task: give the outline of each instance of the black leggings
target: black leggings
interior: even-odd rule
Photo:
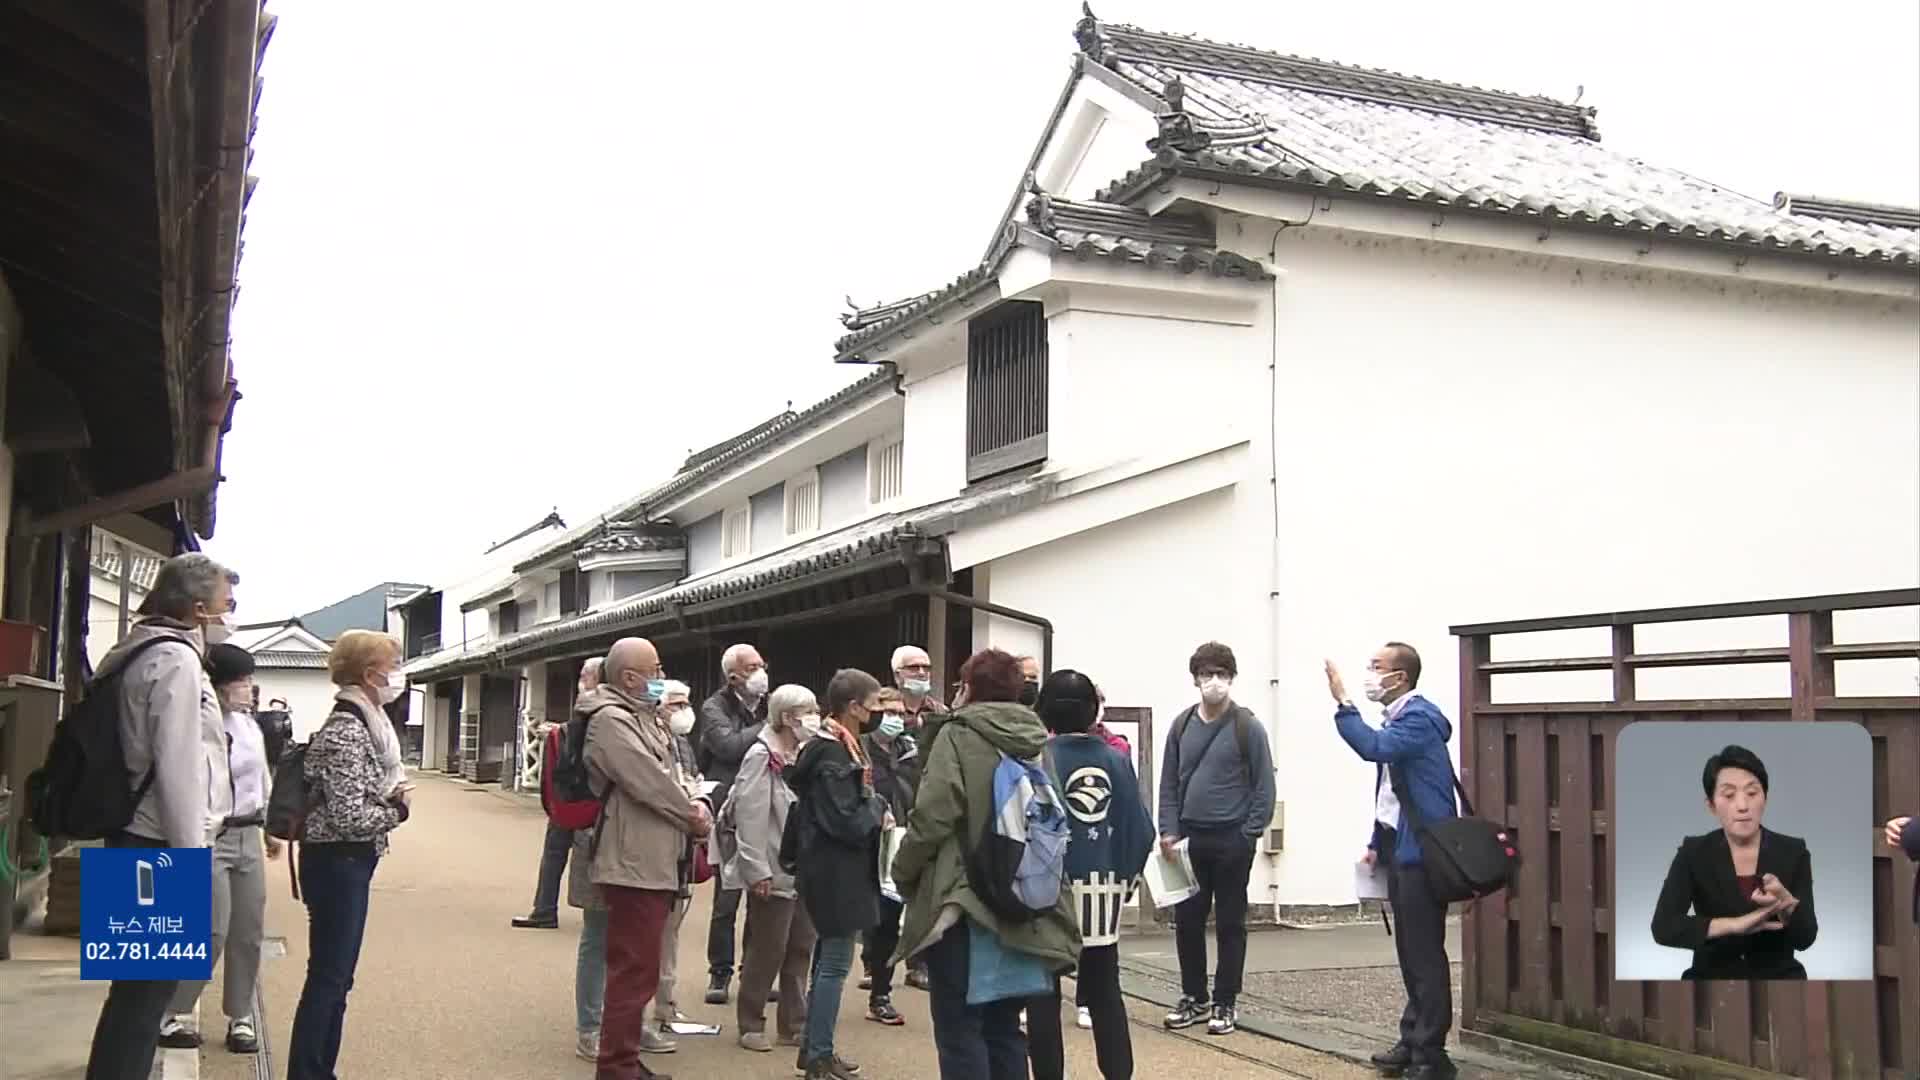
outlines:
[[[1096,1061],[1104,1080],[1132,1080],[1133,1060],[1128,1018],[1119,983],[1118,944],[1082,948],[1076,982],[1076,1001],[1083,1001],[1092,1014]],[[1027,1010],[1029,1053],[1034,1080],[1061,1080],[1064,1074],[1064,1055],[1060,997],[1057,981],[1053,995],[1031,999]]]

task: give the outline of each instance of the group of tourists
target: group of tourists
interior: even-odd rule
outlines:
[[[282,781],[299,793],[297,876],[310,917],[308,970],[286,1054],[288,1080],[331,1080],[341,1044],[345,1012],[368,913],[369,883],[390,831],[408,818],[410,799],[398,736],[386,709],[405,689],[400,642],[382,631],[348,630],[333,643],[327,667],[337,692],[330,716],[296,755],[287,754],[291,730],[283,700],[256,714],[252,654],[230,643],[238,575],[199,552],[165,561],[129,633],[101,660],[84,700],[104,701],[110,733],[125,762],[124,792],[71,789],[65,776],[55,777],[52,798],[100,806],[126,804],[127,816],[103,831],[109,848],[212,848],[211,955],[223,971],[224,1047],[237,1055],[260,1051],[257,1008],[266,901],[266,862],[281,858],[284,838],[268,834],[276,771],[289,766],[300,775]],[[195,1017],[203,982],[122,979],[112,981],[95,1029],[86,1080],[148,1080],[159,1047],[197,1049],[204,1039]],[[61,726],[83,723],[71,710]]]
[[[861,669],[838,670],[821,689],[773,683],[764,658],[751,644],[735,644],[720,657],[724,685],[696,706],[685,684],[667,677],[652,643],[629,637],[583,665],[570,718],[547,731],[541,795],[549,817],[531,911],[511,923],[527,930],[556,928],[563,876],[568,900],[583,911],[576,963],[577,1052],[609,1080],[660,1077],[642,1056],[674,1054],[684,1014],[675,970],[681,926],[697,886],[713,881],[704,1004],[733,1006],[739,1048],[758,1055],[794,1048],[796,1074],[814,1080],[849,1080],[861,1073],[835,1037],[847,981],[866,994],[866,1018],[889,1028],[907,1024],[894,1002],[896,979],[928,993],[941,1077],[1064,1076],[1061,976],[1074,976],[1077,1026],[1091,1030],[1101,1074],[1113,1080],[1132,1077],[1132,1048],[1119,981],[1119,926],[1155,844],[1154,822],[1126,740],[1104,725],[1104,696],[1089,676],[990,648],[965,661],[950,705],[934,689],[931,657],[911,643],[894,650],[887,684]],[[1244,962],[1247,877],[1274,808],[1272,757],[1264,727],[1229,694],[1238,667],[1229,647],[1209,642],[1188,664],[1200,700],[1175,720],[1158,798],[1168,848],[1184,839],[1201,892],[1176,910],[1186,996],[1165,1022],[1231,1035]],[[1216,917],[1220,960],[1209,992],[1206,923]],[[989,841],[1011,816],[1027,822],[998,849]]]

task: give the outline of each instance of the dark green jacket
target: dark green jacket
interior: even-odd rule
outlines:
[[[894,881],[908,901],[895,963],[903,962],[935,942],[935,930],[944,931],[942,911],[951,906],[975,924],[994,932],[1006,947],[1040,957],[1058,972],[1076,966],[1081,943],[1078,921],[1073,914],[1071,889],[1064,885],[1056,909],[1025,924],[1006,924],[977,898],[969,884],[965,868],[965,854],[975,846],[992,816],[992,777],[1002,752],[1023,760],[1041,755],[1047,733],[1033,711],[1015,703],[990,702],[967,705],[946,719],[935,736],[938,749],[923,749],[924,771],[903,842],[892,866]]]

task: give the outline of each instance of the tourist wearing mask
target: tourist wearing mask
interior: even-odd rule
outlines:
[[[1076,974],[1078,1006],[1094,1033],[1097,1064],[1104,1080],[1132,1080],[1133,1057],[1126,1009],[1120,988],[1118,947],[1121,917],[1154,844],[1154,828],[1130,759],[1091,731],[1098,708],[1098,693],[1091,681],[1078,671],[1064,670],[1049,674],[1041,691],[1039,715],[1051,736],[1044,754],[1048,770],[1063,794],[1071,830],[1065,861],[1082,938]],[[1057,981],[1054,994],[1028,1009],[1035,1080],[1056,1080],[1064,1074]]]
[[[1019,699],[1019,703],[1031,709],[1037,707],[1043,673],[1039,659],[1028,655],[1019,657],[1023,682]]]
[[[119,671],[119,733],[136,809],[125,829],[104,839],[108,848],[183,848],[211,846],[213,825],[231,812],[231,785],[226,772],[226,737],[221,705],[204,665],[206,650],[231,636],[237,574],[198,552],[173,557],[162,565],[141,608],[142,619],[103,657],[95,678],[102,681]],[[88,1080],[147,1080],[157,1051],[160,1029],[178,987],[174,980],[113,980],[99,1015],[88,1060]]]
[[[1448,746],[1453,726],[1443,713],[1416,690],[1422,668],[1418,653],[1410,645],[1390,641],[1371,657],[1364,678],[1364,697],[1384,708],[1384,725],[1376,729],[1367,723],[1353,704],[1340,674],[1330,661],[1325,665],[1329,688],[1336,705],[1336,730],[1362,760],[1376,763],[1373,824],[1362,861],[1370,866],[1387,859],[1389,900],[1396,925],[1393,941],[1407,994],[1396,1043],[1370,1059],[1384,1073],[1420,1080],[1451,1080],[1457,1070],[1445,1048],[1453,1017],[1449,961],[1445,949],[1446,904],[1435,897],[1426,877],[1421,839],[1411,821],[1436,822],[1456,816],[1455,777]]]
[[[782,776],[792,767],[804,744],[820,732],[822,720],[814,694],[798,684],[776,688],[768,699],[767,721],[743,759],[730,799],[721,812],[715,840],[725,887],[745,893],[747,910],[737,1014],[740,1046],[756,1053],[771,1053],[774,1047],[765,1030],[765,1007],[777,988],[777,1032],[779,1045],[802,1047],[808,1013],[807,982],[815,938],[814,928],[797,896],[793,874],[783,867],[781,845],[796,796]]]
[[[679,1010],[677,992],[677,962],[681,926],[691,903],[696,847],[710,842],[687,837],[679,865],[680,887],[672,904],[663,938],[660,966],[660,984],[652,1004],[652,1021],[642,1039],[643,1053],[673,1053],[677,1048],[670,1025],[688,1018]],[[701,776],[690,737],[697,720],[687,683],[668,678],[664,684],[658,711],[668,738],[673,776],[690,798],[703,801]]]
[[[931,657],[926,650],[916,645],[904,644],[894,650],[891,662],[895,685],[904,699],[906,730],[914,739],[918,752],[923,754],[937,734],[939,724],[949,712],[934,687]],[[925,991],[929,984],[924,962],[916,960],[907,967],[905,978],[906,985]],[[907,815],[896,811],[897,822],[904,823]]]
[[[831,678],[826,691],[827,716],[818,736],[807,743],[784,778],[797,796],[781,855],[795,875],[796,889],[817,935],[805,1038],[798,1064],[807,1080],[851,1080],[859,1066],[838,1053],[834,1040],[843,988],[852,963],[856,936],[873,928],[881,916],[878,861],[880,830],[892,823],[886,800],[874,791],[872,770],[857,734],[879,710],[880,684],[869,673],[845,668]]]
[[[1168,737],[1159,792],[1159,828],[1162,846],[1169,854],[1184,837],[1200,892],[1175,907],[1176,944],[1184,996],[1164,1021],[1169,1029],[1182,1029],[1206,1022],[1209,1035],[1227,1035],[1237,1030],[1237,1001],[1244,975],[1249,880],[1258,842],[1272,820],[1275,802],[1274,768],[1266,729],[1250,711],[1231,698],[1238,665],[1231,648],[1215,641],[1201,645],[1190,658],[1189,671],[1202,699],[1176,717]],[[1211,999],[1208,995],[1206,929],[1210,913],[1214,917],[1218,954]]]
[[[270,787],[270,777],[262,732],[248,714],[253,696],[254,658],[245,650],[226,642],[208,647],[207,669],[225,716],[232,809],[217,829],[212,858],[211,954],[223,969],[222,1013],[228,1018],[224,1047],[234,1054],[258,1053],[258,1030],[252,1007],[262,954],[266,893],[265,859],[277,857],[281,842],[264,835],[263,825]],[[161,1026],[159,1043],[162,1047],[193,1049],[203,1042],[192,1015],[207,982],[181,982],[171,1004],[171,1015]]]
[[[1047,736],[1036,714],[1018,703],[1024,683],[1019,662],[1005,651],[987,650],[971,658],[961,670],[964,702],[940,728],[937,748],[922,750],[925,765],[906,835],[892,865],[894,881],[908,901],[896,963],[924,955],[928,964],[932,1018],[941,1080],[1025,1080],[1029,1058],[1019,1019],[1026,997],[1000,997],[969,1005],[975,975],[981,976],[981,993],[994,993],[991,977],[973,970],[976,955],[1002,969],[1036,964],[1057,976],[1079,960],[1080,939],[1071,890],[1062,889],[1057,907],[1039,917],[1019,922],[1003,919],[980,900],[967,880],[966,854],[980,839],[994,812],[993,776],[1003,754],[1026,761],[1041,756]]]
[[[589,716],[585,760],[593,789],[608,793],[591,848],[591,879],[601,889],[608,911],[606,981],[597,1080],[648,1080],[656,1076],[640,1059],[650,1004],[660,986],[660,951],[671,908],[681,889],[680,866],[688,834],[698,839],[708,833],[712,817],[704,802],[690,797],[675,776],[668,735],[657,720],[658,703],[665,697],[666,684],[655,647],[643,638],[624,638],[612,644],[602,668],[604,684],[580,698],[575,712]]]
[[[908,820],[918,786],[920,763],[916,741],[908,729],[908,706],[899,690],[886,687],[878,693],[879,710],[872,715],[860,743],[872,768],[874,789],[885,800],[895,822]],[[895,968],[891,958],[898,944],[903,903],[882,894],[878,922],[863,934],[862,960],[865,976],[860,987],[869,991],[868,1019],[893,1027],[906,1023],[890,999]]]
[[[741,642],[724,650],[721,663],[725,684],[701,705],[691,737],[702,775],[717,786],[711,794],[713,805],[723,806],[748,749],[756,742],[765,714],[770,672],[756,647]],[[710,980],[705,996],[706,1004],[727,1004],[735,963],[735,938],[740,892],[726,888],[717,876],[706,945]]]
[[[411,786],[395,778],[398,744],[384,707],[405,691],[401,643],[390,634],[354,628],[341,635],[328,656],[328,671],[338,691],[332,713],[309,742],[304,760],[305,778],[310,787],[303,837],[298,846],[298,875],[309,916],[308,967],[292,1025],[287,1080],[332,1080],[342,1039],[344,1019],[369,912],[370,885],[377,863],[388,851],[390,832],[409,817]],[[380,732],[394,741],[393,757],[384,753]]]

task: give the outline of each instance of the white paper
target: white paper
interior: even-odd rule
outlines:
[[[1188,840],[1183,838],[1174,845],[1174,856],[1170,859],[1158,844],[1154,846],[1142,874],[1156,908],[1164,908],[1173,906],[1198,893],[1199,887],[1191,863]]]
[[[892,878],[892,864],[907,831],[903,826],[883,830],[878,858],[878,869],[881,893],[888,899],[897,903],[903,901]]]
[[[1355,891],[1357,900],[1387,900],[1388,896],[1386,875],[1382,873],[1377,865],[1370,865],[1363,861],[1355,861]]]
[[[701,782],[698,786],[698,795],[701,797],[710,797],[719,785],[719,781],[709,780]]]
[[[667,1025],[674,1034],[686,1036],[714,1036],[719,1034],[721,1030],[720,1025],[711,1025],[692,1022],[676,1021]]]

